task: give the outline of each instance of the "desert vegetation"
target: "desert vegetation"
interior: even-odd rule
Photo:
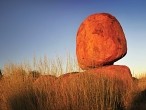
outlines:
[[[132,78],[134,79],[128,87],[124,81],[116,78],[110,78],[100,73],[99,72],[98,78],[96,75],[84,72],[79,68],[77,63],[75,59],[74,59],[69,56],[66,61],[66,66],[63,62],[60,57],[54,60],[50,60],[46,57],[42,58],[44,59],[37,60],[34,58],[33,64],[28,63],[16,64],[6,64],[2,70],[3,75],[0,80],[0,110],[146,110],[146,76],[142,76],[138,78]]]

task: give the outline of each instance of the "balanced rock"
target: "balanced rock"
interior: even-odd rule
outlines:
[[[81,68],[86,70],[87,69],[103,66],[111,64],[125,56],[127,52],[127,45],[124,33],[122,28],[120,24],[117,19],[113,16],[107,13],[99,13],[91,15],[84,20],[80,26],[77,33],[76,42],[76,52],[77,58],[79,65]]]

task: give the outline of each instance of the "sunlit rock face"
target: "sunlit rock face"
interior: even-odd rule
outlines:
[[[98,67],[106,65],[110,65],[114,63],[116,61],[120,59],[126,55],[127,51],[127,45],[124,33],[122,28],[120,24],[117,19],[113,16],[107,13],[99,13],[91,15],[84,20],[81,24],[78,30],[76,38],[76,53],[79,65],[82,69],[86,70],[92,68]]]

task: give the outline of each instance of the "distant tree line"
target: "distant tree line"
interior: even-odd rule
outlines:
[[[2,78],[2,72],[0,68],[0,78]]]
[[[31,76],[35,78],[37,78],[42,74],[40,72],[33,70],[34,71],[30,71],[29,74]],[[2,70],[0,68],[0,78],[2,78],[3,74],[2,75]],[[23,71],[22,72],[25,76],[25,71]]]
[[[35,70],[32,71],[31,72],[30,70],[29,75],[35,78],[38,78],[41,74],[41,73]]]

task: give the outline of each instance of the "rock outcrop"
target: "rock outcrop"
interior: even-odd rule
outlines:
[[[83,22],[82,22],[78,30],[76,38],[76,53],[79,66],[84,70],[87,70],[80,74],[85,74],[85,77],[89,77],[90,75],[94,76],[95,79],[91,79],[92,81],[97,80],[95,81],[102,80],[97,84],[101,85],[101,88],[108,87],[113,87],[118,89],[116,91],[116,89],[111,92],[121,91],[120,92],[124,95],[119,97],[124,105],[121,106],[127,106],[127,100],[129,100],[129,94],[132,89],[133,85],[133,79],[130,70],[127,66],[121,65],[113,65],[114,63],[125,56],[127,52],[127,44],[125,36],[122,28],[120,24],[116,18],[110,14],[106,13],[99,13],[88,16]],[[73,77],[73,78],[78,76],[77,75]],[[93,83],[96,85],[96,82]],[[105,82],[110,81],[107,83]],[[70,80],[69,77],[68,80]],[[111,84],[114,83],[114,85]]]
[[[76,110],[96,110],[101,108],[105,110],[109,108],[110,109],[115,110],[116,107],[119,110],[123,110],[127,105],[129,98],[130,91],[132,90],[132,83],[133,79],[130,70],[127,66],[121,65],[113,65],[115,61],[119,60],[126,55],[127,51],[127,45],[124,33],[122,28],[120,24],[116,18],[109,14],[105,13],[100,13],[98,14],[94,14],[86,18],[83,22],[79,28],[77,35],[76,42],[76,53],[78,61],[79,66],[86,71],[82,72],[77,72],[67,73],[57,77],[49,75],[47,76],[40,76],[34,83],[34,87],[39,91],[44,91],[44,94],[49,94],[47,98],[50,102],[48,103],[55,105],[50,109],[61,110],[68,110],[72,109],[72,107]],[[37,95],[40,96],[40,94]]]

